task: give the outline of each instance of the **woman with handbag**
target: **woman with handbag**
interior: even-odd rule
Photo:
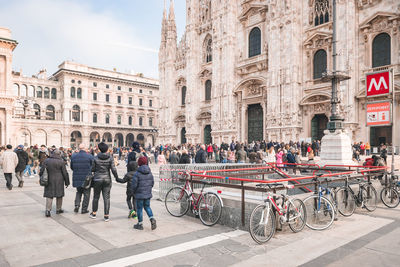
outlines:
[[[51,156],[44,161],[39,175],[42,176],[45,170],[47,170],[48,180],[47,184],[44,188],[44,195],[43,195],[46,199],[46,211],[45,213],[46,217],[50,217],[51,213],[53,198],[56,198],[56,215],[64,212],[62,209],[62,203],[64,195],[64,184],[67,188],[70,183],[69,176],[65,165],[63,160],[62,160],[60,151],[57,149],[52,152]]]
[[[100,152],[94,159],[92,167],[93,177],[92,186],[94,189],[94,195],[92,205],[92,211],[89,216],[93,219],[95,219],[97,214],[99,198],[100,198],[100,193],[102,193],[104,204],[104,219],[107,223],[109,220],[110,198],[110,194],[112,183],[110,171],[112,172],[114,177],[118,180],[118,175],[115,166],[113,156],[107,153],[108,149],[108,145],[101,141],[98,145]]]

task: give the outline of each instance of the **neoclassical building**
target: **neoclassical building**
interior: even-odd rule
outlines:
[[[178,43],[177,39],[173,0],[171,0],[169,14],[164,9],[159,56],[160,100],[159,141],[170,143],[200,143],[240,141],[267,140],[289,141],[305,138],[321,139],[330,114],[331,82],[324,79],[325,73],[332,71],[332,0],[186,0],[186,31]],[[370,141],[373,146],[383,143],[400,142],[400,123],[397,124],[397,134],[392,138],[391,127],[366,127],[365,92],[365,74],[376,70],[394,69],[394,80],[396,92],[400,90],[400,2],[396,0],[337,0],[337,69],[351,78],[341,82],[339,89],[339,113],[345,119],[344,124],[353,141]],[[400,118],[399,93],[395,102],[397,109],[395,120]]]
[[[143,77],[143,75],[134,75],[99,69],[68,61],[61,63],[57,71],[48,78],[45,70],[40,71],[37,75],[30,77],[23,76],[21,72],[12,71],[12,62],[13,50],[17,47],[17,42],[11,38],[11,31],[0,27],[0,145],[11,144],[38,145],[75,147],[82,142],[92,146],[103,140],[111,146],[129,146],[136,140],[143,144],[154,144],[157,136],[159,84],[157,80]]]

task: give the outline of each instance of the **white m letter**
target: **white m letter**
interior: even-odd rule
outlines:
[[[369,89],[368,87],[368,92],[370,92],[372,88],[372,86],[374,86],[376,91],[379,91],[381,87],[382,83],[383,85],[385,90],[389,89],[388,88],[388,87],[384,78],[385,77],[380,77],[378,85],[375,78],[372,78],[370,84]]]

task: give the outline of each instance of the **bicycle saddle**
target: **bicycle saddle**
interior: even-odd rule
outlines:
[[[206,184],[211,184],[213,183],[207,180],[200,180],[201,183]]]
[[[283,186],[283,184],[279,183],[270,183],[268,184],[262,183],[260,184],[256,184],[257,187],[268,187],[266,186],[270,187]]]

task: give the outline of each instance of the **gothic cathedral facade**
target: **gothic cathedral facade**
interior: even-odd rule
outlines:
[[[171,0],[169,15],[164,8],[159,55],[160,100],[159,121],[159,142],[176,144],[185,143],[217,143],[234,141],[249,142],[260,140],[285,141],[307,139],[321,139],[330,114],[331,82],[324,79],[325,74],[332,70],[332,0],[186,0],[186,30],[178,44],[174,11],[174,4]],[[337,0],[337,48],[338,54],[337,69],[351,78],[341,82],[339,89],[339,113],[344,119],[345,128],[353,141],[369,141],[373,146],[394,141],[400,144],[400,127],[397,123],[397,136],[391,136],[391,126],[366,128],[365,93],[365,74],[377,70],[394,69],[394,84],[397,92],[400,88],[400,2],[396,0]],[[396,118],[400,119],[400,108],[397,108]],[[399,106],[398,98],[394,103]]]

